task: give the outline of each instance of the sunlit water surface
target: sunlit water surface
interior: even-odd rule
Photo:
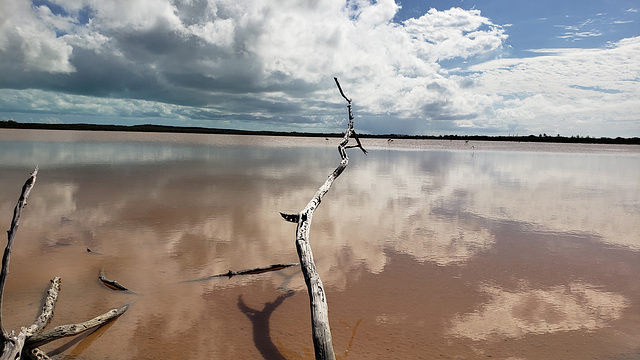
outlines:
[[[319,272],[326,288],[334,346],[340,359],[639,359],[640,349],[640,148],[635,146],[387,140],[363,140],[369,155],[351,149],[349,164],[312,218],[311,242]],[[52,325],[81,322],[123,304],[135,302],[123,317],[90,336],[48,344],[44,351],[75,359],[313,359],[308,296],[298,267],[265,274],[184,282],[224,272],[297,261],[294,224],[283,221],[278,212],[300,212],[338,162],[337,139],[206,135],[0,130],[0,219],[7,230],[22,184],[37,164],[41,170],[25,211],[12,254],[11,270],[5,292],[4,323],[9,330],[30,324],[37,314],[50,279],[60,275],[64,281]],[[101,269],[133,292],[115,292],[103,286],[97,277]]]

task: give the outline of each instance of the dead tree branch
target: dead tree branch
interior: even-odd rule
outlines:
[[[89,330],[102,326],[123,314],[130,306],[130,303],[119,308],[111,310],[94,318],[78,324],[64,325],[56,327],[54,329],[43,332],[32,337],[26,340],[25,345],[27,348],[37,347],[55,340],[65,337],[77,335]]]
[[[46,353],[39,348],[34,348],[28,351],[24,352],[23,353],[23,357],[25,357],[30,360],[50,360],[50,356],[49,358]]]
[[[323,197],[330,189],[334,181],[344,170],[348,164],[347,148],[358,147],[366,154],[366,152],[354,131],[351,101],[344,93],[337,79],[334,78],[341,95],[348,103],[348,127],[342,140],[338,146],[338,150],[341,157],[341,162],[329,176],[304,209],[299,214],[289,214],[281,213],[284,220],[297,223],[296,236],[296,247],[300,260],[301,267],[307,287],[310,299],[313,339],[316,359],[327,359],[334,360],[335,356],[332,341],[328,316],[328,309],[325,291],[321,280],[316,268],[309,240],[309,234],[313,214],[321,202]],[[350,137],[355,137],[357,145],[347,146]]]
[[[237,275],[250,275],[259,274],[272,271],[276,271],[295,266],[299,265],[299,263],[285,263],[283,264],[275,264],[267,266],[254,268],[250,269],[246,269],[235,271],[229,270],[228,272],[209,276],[192,280],[181,281],[181,283],[190,282],[194,282],[210,280],[215,278],[226,277],[230,278]]]
[[[50,286],[47,292],[47,296],[44,303],[41,313],[33,324],[24,330],[25,334],[27,338],[31,337],[43,330],[47,326],[51,320],[53,316],[53,312],[58,296],[60,289],[61,281],[61,277],[55,277],[51,282]]]

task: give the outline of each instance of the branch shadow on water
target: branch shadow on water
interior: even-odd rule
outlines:
[[[247,317],[252,323],[253,335],[253,339],[256,347],[265,360],[286,360],[272,340],[270,334],[270,327],[269,323],[271,315],[283,302],[287,298],[295,294],[295,291],[289,291],[280,295],[272,302],[266,302],[262,310],[253,309],[246,305],[241,294],[238,298],[238,307]]]

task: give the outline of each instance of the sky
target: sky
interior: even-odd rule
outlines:
[[[238,129],[313,132],[340,132],[346,130],[346,103],[337,90],[333,77],[338,78],[347,96],[352,99],[356,130],[362,133],[426,135],[530,135],[612,137],[640,137],[640,0],[280,0],[1,0],[0,5],[0,120],[49,123],[150,124]]]

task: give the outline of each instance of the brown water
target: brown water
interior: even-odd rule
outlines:
[[[626,146],[429,141],[365,140],[368,157],[353,149],[350,162],[314,216],[310,237],[318,269],[326,288],[335,351],[341,359],[640,359],[640,147]],[[300,271],[296,268],[258,275],[193,282],[181,282],[235,270],[297,261],[294,225],[281,220],[278,212],[300,212],[338,162],[337,140],[232,136],[0,130],[0,221],[7,229],[21,187],[36,163],[41,170],[22,220],[14,248],[4,307],[5,327],[16,330],[34,321],[50,278],[61,275],[63,284],[52,325],[79,322],[130,302],[135,302],[121,318],[90,336],[50,343],[44,350],[71,359],[313,359],[308,298]],[[124,293],[108,290],[96,279],[101,269],[134,292]]]

